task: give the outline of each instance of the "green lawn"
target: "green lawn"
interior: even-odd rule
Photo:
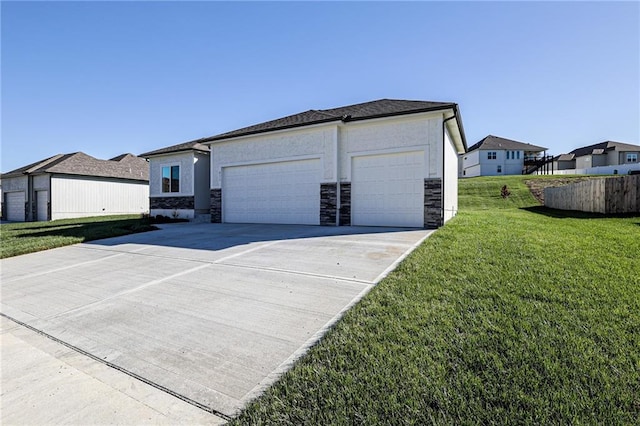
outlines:
[[[149,224],[149,220],[137,215],[122,215],[118,216],[110,216],[75,219],[59,220],[48,222],[9,223],[0,225],[0,258],[4,258],[68,245],[81,242],[94,240],[140,232],[148,231],[156,228]]]
[[[640,217],[610,218],[585,214],[566,214],[541,208],[529,192],[521,176],[493,178],[477,178],[460,181],[460,214],[428,239],[335,326],[317,345],[261,397],[254,402],[231,424],[640,424]],[[500,187],[506,183],[512,194],[507,200],[500,198]]]

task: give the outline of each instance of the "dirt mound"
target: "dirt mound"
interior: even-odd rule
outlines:
[[[526,180],[525,183],[529,188],[535,198],[542,204],[544,204],[544,189],[548,187],[557,187],[586,180],[593,179],[593,177],[563,177],[561,178],[554,178],[534,179]]]

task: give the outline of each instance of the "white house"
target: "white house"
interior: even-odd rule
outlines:
[[[542,157],[541,154],[548,149],[546,148],[491,135],[490,134],[469,148],[468,151],[461,156],[461,172],[460,177],[511,175],[527,173],[527,166],[530,164],[535,166]]]
[[[68,154],[60,154],[0,175],[3,199],[2,213],[5,220],[16,221],[40,221],[95,216],[123,214],[144,213],[148,212],[148,166],[147,161],[131,154],[124,154],[108,160],[100,160],[80,152]]]
[[[210,147],[211,222],[308,224],[340,226],[356,225],[436,228],[456,214],[458,208],[457,189],[458,154],[466,151],[466,141],[458,106],[454,103],[383,99],[375,101],[324,110],[311,110],[207,138],[197,141]]]
[[[141,154],[140,156],[149,159],[150,165],[150,193],[149,198],[150,216],[160,215],[169,217],[194,219],[199,216],[208,216],[210,205],[210,170],[209,147],[201,144],[196,140]]]

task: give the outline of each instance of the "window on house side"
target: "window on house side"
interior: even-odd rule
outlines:
[[[627,153],[626,158],[626,162],[629,163],[634,163],[638,162],[638,154],[636,153]]]
[[[498,165],[497,168],[497,173],[501,173],[502,172],[502,168],[501,165]]]
[[[487,153],[487,158],[490,160],[494,159],[494,161],[497,157],[497,153],[492,151]]]
[[[506,151],[506,159],[508,160],[510,159],[510,155],[511,151]]]
[[[520,151],[518,151],[516,152],[517,158],[518,159],[520,159]]]
[[[179,192],[180,170],[180,166],[166,166],[162,168],[162,192],[170,193],[171,192]]]

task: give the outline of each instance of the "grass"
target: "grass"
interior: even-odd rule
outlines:
[[[138,215],[122,215],[116,216],[91,217],[87,218],[59,220],[48,222],[7,223],[0,225],[0,258],[5,258],[73,244],[88,241],[147,231],[157,229],[150,224],[149,220]]]
[[[640,276],[637,269],[640,246],[640,217],[611,218],[595,215],[565,213],[541,208],[529,192],[521,176],[493,178],[477,178],[460,181],[460,214],[428,239],[353,309],[281,379],[230,423],[234,424],[640,424]],[[512,195],[507,199],[500,198],[500,187],[506,183]]]

